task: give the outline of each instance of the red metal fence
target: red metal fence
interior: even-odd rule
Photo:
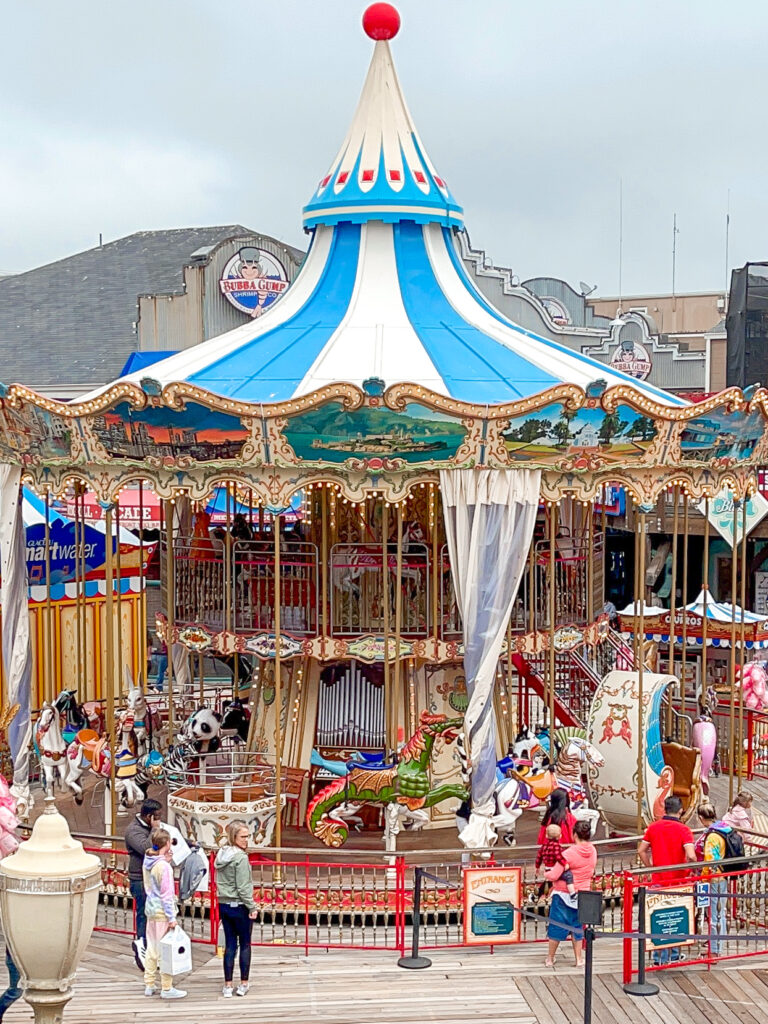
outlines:
[[[402,954],[410,940],[414,874],[417,865],[426,872],[421,899],[420,944],[423,949],[453,947],[463,945],[462,869],[469,856],[461,851],[426,851],[389,856],[286,849],[251,855],[254,897],[260,913],[254,921],[253,944],[264,946],[295,946],[307,953],[313,948],[386,949]],[[88,851],[97,854],[102,862],[102,897],[95,930],[133,935],[134,918],[127,874],[127,854],[124,850],[89,846]],[[543,941],[546,932],[547,892],[534,868],[535,847],[525,847],[495,851],[487,866],[520,866],[523,871],[523,900],[522,937],[524,942]],[[593,888],[603,893],[606,926],[617,930],[622,920],[621,902],[626,868],[635,860],[636,840],[598,842],[599,858]],[[180,920],[194,942],[217,945],[219,918],[212,853],[210,854],[211,890],[196,895],[181,907]]]
[[[748,870],[713,873],[711,863],[686,865],[685,880],[664,880],[671,871],[628,871],[625,876],[623,898],[623,981],[628,983],[638,971],[640,957],[644,959],[645,971],[652,971],[683,965],[708,965],[723,960],[768,954],[768,856],[764,855],[753,861]],[[681,923],[689,912],[689,917],[677,944],[674,929],[665,937],[664,932],[676,913]],[[639,933],[650,935],[644,944],[634,942],[631,936]],[[671,875],[679,875],[679,871],[672,869]],[[652,909],[657,902],[659,911]]]

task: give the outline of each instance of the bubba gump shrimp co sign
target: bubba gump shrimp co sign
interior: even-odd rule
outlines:
[[[519,909],[521,905],[522,869],[518,867],[478,868],[465,868],[463,875],[464,945],[495,945],[519,943],[521,939],[521,920]]]

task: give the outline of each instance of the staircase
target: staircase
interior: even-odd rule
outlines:
[[[585,728],[592,699],[600,680],[610,671],[617,668],[632,669],[634,665],[632,648],[627,645],[619,634],[611,630],[603,643],[592,648],[557,653],[555,659],[555,694],[554,705],[555,727],[566,726]],[[549,694],[547,679],[549,672],[549,653],[543,652],[529,657],[518,654],[512,655],[511,662],[519,677],[518,696],[518,722],[534,727],[548,718]],[[514,686],[510,686],[510,692],[514,692]]]

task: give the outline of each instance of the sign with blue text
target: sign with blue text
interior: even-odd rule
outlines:
[[[478,867],[464,869],[464,941],[465,945],[510,944],[520,942],[520,920],[521,881],[522,869],[518,867],[502,867],[492,868]]]

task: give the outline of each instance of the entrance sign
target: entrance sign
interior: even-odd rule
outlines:
[[[464,941],[465,945],[508,944],[520,942],[520,916],[516,909],[520,907],[522,875],[522,869],[518,867],[478,868],[464,869]]]
[[[732,548],[733,546],[733,531],[734,505],[732,492],[726,487],[709,501],[709,521]],[[747,536],[757,526],[768,513],[768,501],[758,491],[747,500],[746,530]],[[743,509],[739,508],[737,512],[737,543],[741,543],[744,535],[743,522]],[[706,502],[702,500],[696,507],[702,514],[706,514]]]
[[[684,889],[670,894],[657,894],[649,890],[646,897],[646,906],[648,929],[651,934],[663,936],[659,938],[653,938],[649,941],[655,949],[690,944],[695,940],[681,937],[694,934],[694,892],[690,889]]]

